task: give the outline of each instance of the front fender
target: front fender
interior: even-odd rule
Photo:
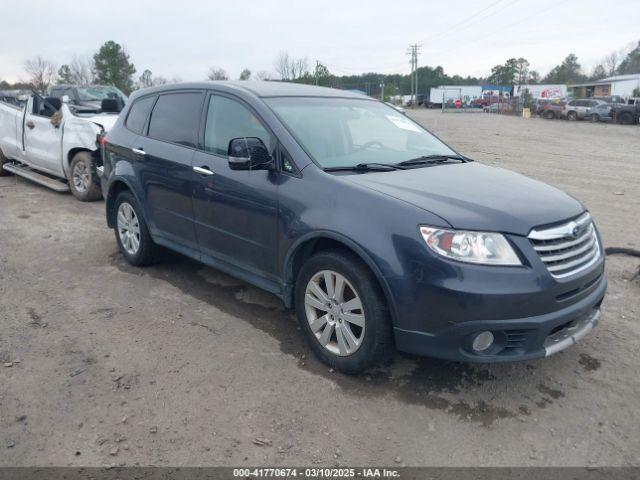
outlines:
[[[377,265],[362,246],[346,236],[334,231],[328,230],[317,230],[306,233],[295,240],[290,246],[286,254],[282,271],[284,272],[283,300],[288,308],[292,307],[294,303],[294,281],[293,263],[296,253],[310,241],[317,239],[331,239],[343,244],[356,253],[363,262],[370,268],[380,285],[387,301],[394,324],[396,316],[395,311],[395,307],[389,286],[383,274]]]

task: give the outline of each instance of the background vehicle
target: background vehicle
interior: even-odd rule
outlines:
[[[626,103],[614,103],[611,109],[611,116],[615,122],[623,124],[637,124],[640,120],[640,98],[631,97],[633,98],[628,99]]]
[[[37,95],[31,95],[23,106],[0,102],[0,175],[11,172],[58,191],[71,191],[79,200],[88,201],[100,198],[101,194],[96,169],[101,163],[97,142],[97,135],[105,132],[114,124],[117,117],[117,113],[105,113],[118,109],[114,99],[106,99],[101,102],[101,109],[104,113],[97,115],[74,115],[66,104],[58,98],[52,97],[43,98]]]
[[[112,86],[96,85],[87,85],[83,86],[62,84],[53,86],[49,89],[49,96],[61,99],[66,95],[69,99],[68,104],[71,109],[78,113],[100,113],[102,108],[102,100],[107,99],[114,99],[117,103],[117,111],[122,110],[128,98],[122,91],[117,88]]]
[[[538,114],[542,117],[548,119],[552,119],[561,118],[566,105],[565,101],[553,100],[542,104]]]
[[[509,171],[478,164],[456,153],[412,120],[376,100],[339,90],[280,82],[217,82],[161,86],[136,93],[106,138],[102,182],[106,198],[106,215],[124,259],[133,265],[145,265],[157,259],[162,245],[250,282],[279,296],[288,307],[295,306],[300,325],[314,352],[329,365],[346,372],[358,372],[389,357],[393,341],[403,351],[463,361],[494,362],[544,357],[573,344],[596,325],[605,288],[603,247],[592,219],[579,202],[560,190]]]
[[[605,103],[594,106],[588,119],[594,122],[607,122],[612,121],[611,112],[612,104],[608,103]]]
[[[586,99],[575,99],[566,103],[561,115],[569,120],[582,120],[586,118],[590,118],[594,112],[596,106],[605,104],[607,103],[600,100]]]

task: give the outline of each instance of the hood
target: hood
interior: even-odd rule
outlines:
[[[105,113],[103,114],[99,114],[92,116],[81,117],[87,120],[102,126],[106,132],[110,131],[116,122],[119,114],[109,113]]]
[[[585,208],[575,199],[559,189],[516,173],[500,168],[491,167],[474,162],[459,164],[447,164],[414,169],[347,175],[342,178],[424,209],[444,219],[453,227],[457,229],[496,231],[526,236],[533,227],[561,221],[581,214]]]

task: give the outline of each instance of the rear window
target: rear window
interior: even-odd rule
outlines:
[[[135,101],[130,110],[126,120],[126,127],[135,133],[142,134],[149,113],[156,97],[154,96],[148,96]]]
[[[197,131],[202,105],[202,94],[198,92],[186,92],[171,94],[161,95],[156,103],[151,116],[148,135],[153,138],[194,148],[197,135]]]

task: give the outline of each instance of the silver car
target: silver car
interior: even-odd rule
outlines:
[[[570,100],[565,106],[563,112],[563,116],[569,120],[582,120],[586,118],[590,118],[598,105],[606,105],[606,102],[599,100],[585,99]]]

